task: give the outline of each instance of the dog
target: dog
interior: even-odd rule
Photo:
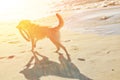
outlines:
[[[17,26],[17,27],[19,30],[19,31],[24,38],[25,39],[28,41],[31,41],[32,47],[32,51],[34,51],[35,46],[36,48],[36,43],[37,41],[42,39],[46,37],[49,38],[56,47],[57,48],[56,52],[58,53],[61,47],[63,50],[64,50],[69,60],[70,60],[70,58],[68,52],[65,47],[61,44],[60,39],[60,30],[63,26],[64,25],[64,21],[61,15],[57,13],[56,14],[57,19],[58,17],[59,22],[60,23],[56,26],[52,28],[53,27],[48,26],[44,26],[38,25],[34,23],[33,23],[29,20],[24,20],[20,21],[20,22]]]

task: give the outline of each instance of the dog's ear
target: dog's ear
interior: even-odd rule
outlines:
[[[16,28],[20,29],[21,28],[27,28],[28,27],[32,24],[30,20],[24,20],[20,21],[20,22]]]
[[[15,28],[19,29],[21,27],[18,26]]]
[[[31,25],[31,21],[29,20],[24,20],[20,22],[22,23],[22,24],[30,26],[28,25]]]

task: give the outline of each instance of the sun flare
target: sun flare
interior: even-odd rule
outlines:
[[[44,15],[49,9],[49,5],[50,1],[48,0],[0,0],[0,21],[9,20],[7,21],[14,19],[12,20],[16,19],[14,20],[27,18],[29,19],[33,19],[38,18]]]

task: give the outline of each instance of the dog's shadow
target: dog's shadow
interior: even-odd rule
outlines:
[[[91,80],[91,79],[80,73],[79,69],[71,62],[70,61],[65,59],[65,57],[61,54],[59,54],[59,59],[60,63],[54,62],[55,61],[50,61],[47,57],[43,57],[41,61],[40,59],[38,63],[37,61],[36,64],[31,68],[26,67],[26,68],[19,72],[22,73],[24,75],[27,80],[41,80],[39,79],[43,76],[51,76],[49,75],[57,76],[65,78],[69,78],[83,80]],[[30,61],[34,59],[32,57]],[[38,60],[37,58],[35,61]]]

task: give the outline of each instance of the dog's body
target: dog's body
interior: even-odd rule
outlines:
[[[59,14],[56,14],[57,17],[59,21],[59,23],[56,27],[52,28],[51,28],[48,26],[40,26],[32,23],[28,20],[25,20],[21,21],[17,27],[20,31],[20,32],[27,41],[31,41],[32,43],[32,51],[34,51],[35,46],[36,48],[36,43],[37,41],[46,37],[50,39],[54,44],[57,48],[56,52],[58,52],[60,49],[61,48],[65,51],[69,59],[69,55],[66,49],[60,42],[60,34],[59,30],[63,27],[64,23],[63,19],[62,18]],[[21,30],[24,30],[24,34],[25,32],[28,38],[25,38],[25,37],[22,32]]]

